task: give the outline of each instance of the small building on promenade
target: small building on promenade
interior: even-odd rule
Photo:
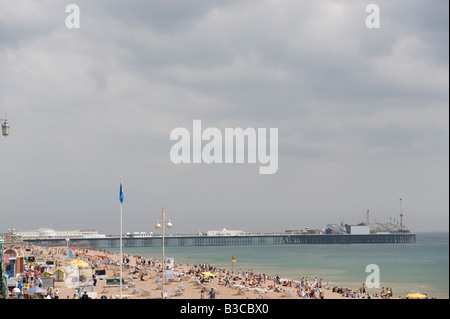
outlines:
[[[3,257],[2,259],[4,270],[3,270],[7,278],[12,278],[16,276],[16,275],[25,271],[24,268],[25,263],[24,256],[24,251],[23,249],[24,245],[23,241],[21,237],[14,233],[10,232],[3,237]]]
[[[4,242],[2,237],[0,235],[0,299],[7,299],[9,298],[8,287],[8,283],[5,268],[4,258],[3,249]]]

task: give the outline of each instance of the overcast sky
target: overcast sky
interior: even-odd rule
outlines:
[[[119,178],[124,177],[123,230],[152,232],[163,207],[174,226],[171,233],[193,233],[223,228],[256,232],[274,232],[309,227],[324,228],[327,224],[344,222],[354,224],[364,221],[369,208],[371,222],[385,222],[392,218],[399,219],[401,198],[405,225],[413,231],[449,231],[449,4],[446,0],[408,1],[224,0],[127,1],[123,0],[67,1],[0,0],[0,117],[7,116],[11,126],[10,136],[0,139],[0,233],[12,228],[26,230],[48,227],[58,230],[94,229],[107,234],[118,234],[120,225]],[[192,131],[193,119],[201,119],[203,128],[279,128],[279,170],[273,175],[259,175],[258,164],[173,164],[169,155],[171,147],[170,132],[179,126]],[[80,28],[66,28],[66,5],[76,3],[80,9]],[[366,5],[376,3],[380,9],[380,28],[366,28]]]

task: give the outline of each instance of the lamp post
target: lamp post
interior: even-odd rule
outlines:
[[[163,273],[162,282],[162,299],[164,299],[164,293],[165,273],[165,227],[166,225],[168,229],[172,228],[172,225],[169,218],[167,221],[167,223],[165,223],[165,212],[163,207],[162,209],[162,214],[161,218],[162,226],[162,269]],[[161,227],[161,225],[158,219],[155,227],[158,231]]]
[[[5,119],[1,118],[0,119],[2,121],[1,126],[2,124],[2,135],[5,136],[5,137],[9,135],[10,129],[10,124],[8,122],[7,117],[7,113],[5,116]]]
[[[69,242],[70,240],[68,236],[66,236],[65,241],[66,239],[67,249],[67,260],[71,259],[70,249]]]
[[[400,228],[401,232],[403,230],[402,219],[403,216],[402,211],[402,198],[400,198]]]

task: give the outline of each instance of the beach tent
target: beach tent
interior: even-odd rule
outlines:
[[[47,290],[41,288],[37,286],[34,287],[29,289],[26,292],[30,294],[42,294],[47,293]]]
[[[427,297],[428,296],[423,294],[417,293],[412,293],[414,294],[409,294],[405,297],[408,299],[426,299]]]
[[[65,272],[61,269],[57,269],[59,270],[56,270],[54,274],[55,274],[55,281],[59,282],[63,282],[65,279]]]

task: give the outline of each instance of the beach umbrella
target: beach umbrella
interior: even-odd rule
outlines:
[[[29,289],[26,292],[30,294],[43,294],[48,292],[46,290],[41,288],[37,286],[34,287]]]
[[[405,297],[408,299],[426,299],[427,297],[428,296],[423,294],[417,293],[412,293],[414,294],[409,294]]]
[[[14,289],[13,287],[12,293],[16,296],[18,296],[20,294],[21,290],[19,288],[15,287]]]
[[[69,263],[69,264],[80,267],[81,268],[85,268],[89,267],[89,264],[86,262],[82,260],[73,260],[67,263]]]
[[[8,286],[16,286],[18,285],[18,281],[14,278],[8,278],[7,281]]]
[[[214,277],[214,274],[213,274],[208,271],[206,272],[201,273],[206,276]]]

